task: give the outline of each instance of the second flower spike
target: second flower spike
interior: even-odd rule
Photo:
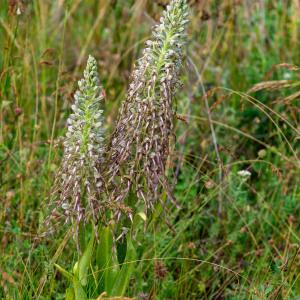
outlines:
[[[113,189],[113,199],[118,202],[124,201],[130,191],[134,191],[138,197],[144,201],[147,208],[153,208],[154,203],[160,198],[161,191],[165,190],[172,199],[171,191],[166,178],[165,167],[169,152],[170,140],[172,135],[174,114],[173,105],[174,95],[179,85],[178,73],[181,67],[186,39],[186,25],[188,21],[188,8],[186,0],[173,0],[164,12],[159,24],[155,26],[151,40],[147,41],[142,57],[138,61],[133,73],[127,96],[121,107],[116,128],[111,141],[109,178]]]

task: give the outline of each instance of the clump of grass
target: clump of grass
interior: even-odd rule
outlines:
[[[179,85],[178,73],[182,64],[183,54],[183,49],[186,39],[185,27],[188,22],[188,7],[185,0],[173,0],[168,6],[159,24],[155,26],[152,40],[147,41],[142,57],[138,61],[137,65],[132,75],[132,80],[126,98],[121,107],[116,127],[111,143],[109,169],[110,182],[113,186],[112,196],[115,201],[122,202],[126,197],[131,189],[135,192],[139,199],[143,200],[148,208],[153,208],[154,203],[158,200],[162,187],[171,197],[171,192],[165,174],[165,167],[169,151],[170,141],[172,134],[174,113],[173,106],[175,93]]]

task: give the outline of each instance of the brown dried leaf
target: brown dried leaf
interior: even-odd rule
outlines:
[[[54,63],[50,61],[43,60],[38,63],[41,65],[43,65],[52,66]]]
[[[291,71],[300,71],[300,67],[297,66],[297,65],[286,63],[283,63],[275,65],[276,68],[283,68],[287,69]]]
[[[176,118],[181,121],[188,125],[188,121],[187,117],[186,117],[182,115],[176,114]]]
[[[11,276],[7,273],[6,272],[2,272],[2,276],[3,280],[11,284],[15,284],[15,282],[12,276]]]
[[[280,99],[275,102],[277,103],[288,103],[296,99],[300,98],[300,91],[298,91],[284,98],[280,98]]]

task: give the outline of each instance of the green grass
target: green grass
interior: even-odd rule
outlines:
[[[210,0],[203,8],[201,2],[191,1],[192,16],[189,28],[188,60],[182,73],[183,87],[177,97],[177,110],[179,117],[176,124],[177,140],[169,159],[169,176],[176,183],[175,194],[182,209],[177,209],[170,203],[167,211],[159,206],[144,229],[142,225],[135,239],[139,260],[127,294],[140,300],[145,294],[152,299],[300,299],[300,252],[299,217],[300,213],[299,146],[300,127],[299,98],[286,102],[273,102],[298,90],[282,89],[276,91],[261,91],[247,95],[249,89],[261,81],[289,78],[299,80],[297,72],[272,66],[283,62],[300,65],[300,25],[296,1],[242,1],[238,2]],[[9,13],[6,0],[0,7],[0,275],[0,294],[2,299],[63,299],[67,283],[54,267],[54,263],[72,267],[76,259],[76,247],[69,233],[61,233],[49,238],[35,239],[47,209],[48,198],[62,154],[62,149],[58,139],[65,131],[65,121],[69,113],[76,82],[82,74],[88,53],[94,55],[99,63],[99,71],[106,93],[106,121],[108,133],[112,131],[118,108],[125,94],[133,64],[150,32],[151,26],[159,17],[163,1],[78,0],[56,1],[33,0],[24,2],[19,17],[13,12]],[[203,92],[208,92],[211,119],[209,123]],[[214,128],[220,161],[217,158],[210,126]],[[245,181],[237,172],[248,169],[252,176]],[[221,200],[222,212],[218,212]]]

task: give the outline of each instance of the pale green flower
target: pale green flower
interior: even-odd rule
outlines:
[[[59,195],[55,202],[55,206],[53,210],[53,214],[60,214],[66,222],[71,222],[78,226],[80,222],[87,222],[91,219],[95,225],[99,218],[101,207],[100,195],[103,182],[100,172],[103,161],[103,137],[104,133],[103,126],[103,112],[102,108],[103,96],[103,91],[99,79],[97,69],[97,61],[91,56],[89,56],[83,79],[78,82],[78,89],[74,96],[75,101],[72,107],[72,112],[67,121],[67,132],[64,141],[64,154],[59,174],[57,174],[55,185],[56,191],[55,195]]]

